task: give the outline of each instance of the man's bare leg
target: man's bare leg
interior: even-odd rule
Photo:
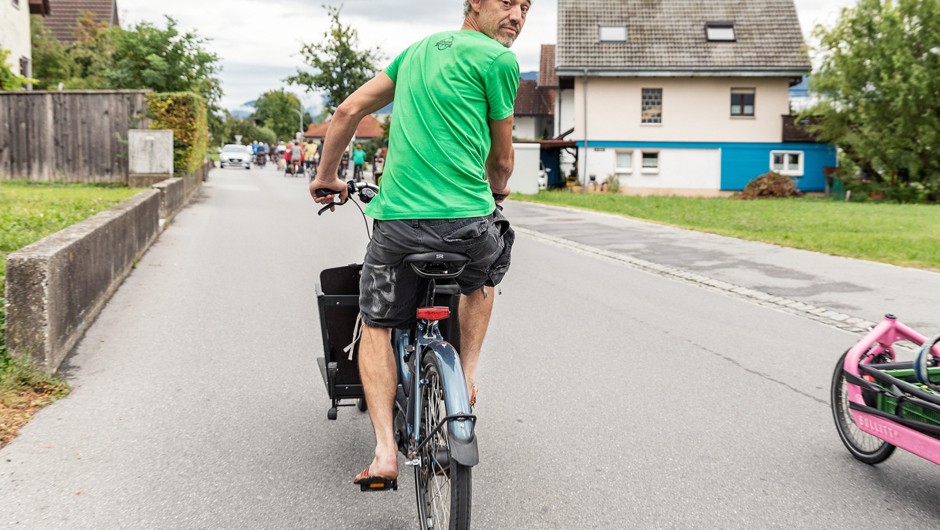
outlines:
[[[494,289],[490,287],[484,287],[470,295],[461,295],[459,306],[460,343],[461,348],[459,353],[468,388],[468,393],[471,393],[475,382],[475,374],[482,344],[488,327],[494,301]]]
[[[397,383],[396,369],[391,342],[390,329],[370,327],[364,324],[359,351],[359,370],[376,439],[375,457],[370,467],[369,476],[376,475],[391,479],[398,478],[397,448],[393,431],[393,409]]]

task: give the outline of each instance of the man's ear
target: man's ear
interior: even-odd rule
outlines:
[[[482,8],[483,2],[487,0],[470,0],[471,10],[471,12],[477,14],[478,16]]]

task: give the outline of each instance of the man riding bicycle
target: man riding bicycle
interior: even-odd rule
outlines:
[[[373,237],[367,249],[360,282],[360,309],[364,324],[359,350],[359,369],[376,438],[375,459],[353,482],[368,485],[379,479],[398,478],[397,446],[393,433],[393,408],[397,378],[390,337],[391,330],[416,319],[418,276],[402,261],[405,255],[420,252],[459,252],[472,258],[458,282],[462,294],[459,307],[460,357],[472,402],[476,395],[475,370],[494,301],[493,290],[505,273],[514,236],[507,220],[496,207],[493,195],[506,195],[515,157],[512,145],[513,107],[520,78],[516,56],[508,49],[522,30],[531,0],[465,0],[463,28],[435,34],[409,47],[380,74],[360,88],[337,108],[324,144],[320,172],[309,188],[317,203],[330,204],[334,196],[316,198],[316,189],[330,189],[347,200],[347,185],[335,177],[338,164],[361,119],[394,101],[396,105],[380,193],[365,210],[375,220]]]

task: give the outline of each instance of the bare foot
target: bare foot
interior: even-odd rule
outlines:
[[[367,476],[377,476],[389,479],[397,479],[399,472],[397,458],[397,454],[393,453],[391,457],[381,458],[377,455],[373,461],[367,469]],[[366,478],[361,476],[356,478]]]

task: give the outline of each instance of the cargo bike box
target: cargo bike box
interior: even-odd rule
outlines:
[[[355,400],[359,410],[366,411],[365,397],[358,369],[359,341],[354,341],[359,311],[359,284],[362,267],[361,263],[323,270],[316,288],[324,356],[316,358],[331,404],[327,417],[332,420],[337,418],[337,408],[341,406],[351,406],[355,403],[342,403],[343,400]],[[437,280],[436,305],[449,307],[451,317],[439,323],[442,336],[459,351],[459,331],[458,318],[459,292],[455,283]]]

